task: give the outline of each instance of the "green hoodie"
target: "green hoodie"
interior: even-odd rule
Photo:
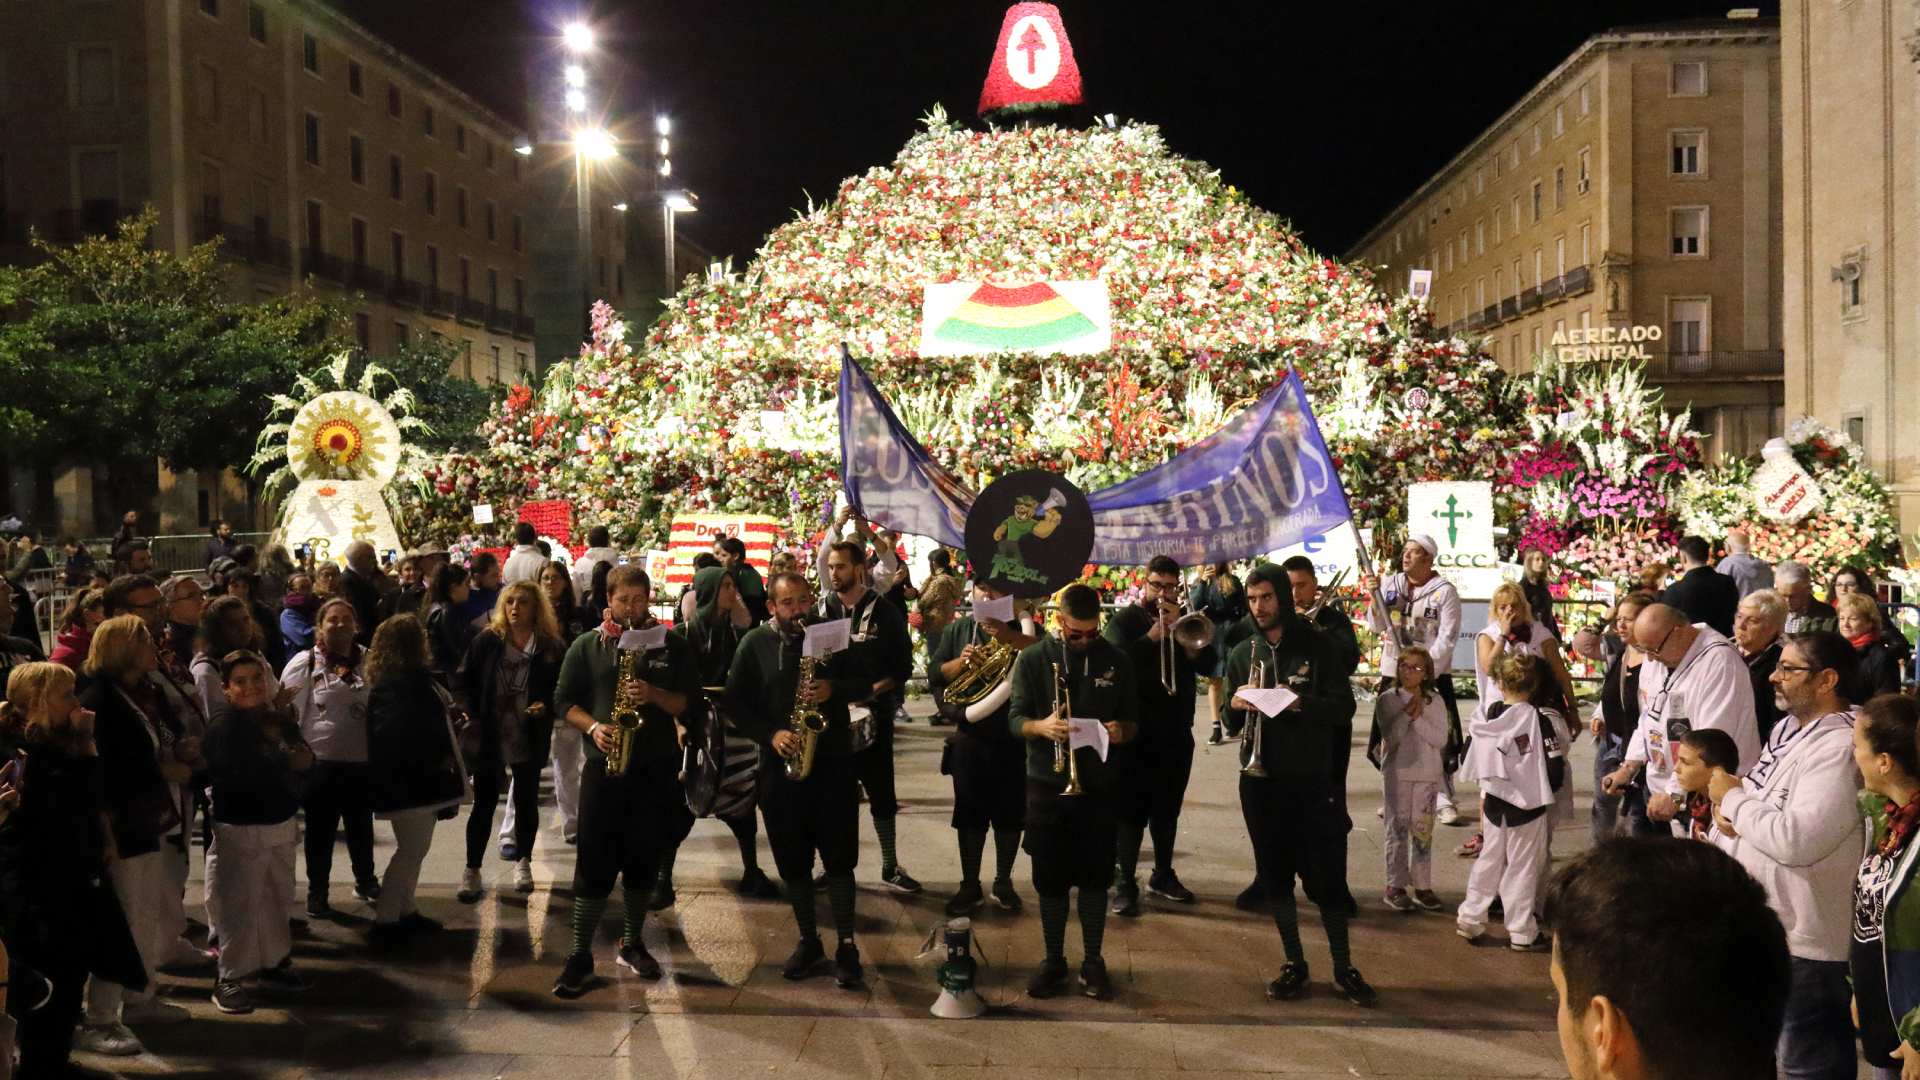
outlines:
[[[736,571],[723,567],[707,567],[696,572],[693,581],[693,590],[697,606],[696,619],[680,628],[699,656],[701,686],[716,687],[725,685],[740,638],[747,631],[734,625],[730,612],[715,623],[719,590],[723,581],[733,578],[738,583]]]
[[[741,640],[726,682],[726,707],[730,720],[741,733],[761,744],[761,768],[778,768],[781,760],[770,744],[774,733],[790,726],[799,678],[803,635],[788,636],[780,632],[776,623],[771,622],[751,630]],[[850,648],[832,653],[818,669],[816,677],[833,684],[832,698],[818,707],[828,723],[815,757],[826,759],[852,756],[852,746],[848,723],[848,704],[870,694],[871,682]]]
[[[1069,653],[1057,638],[1046,637],[1024,650],[1017,657],[1008,720],[1009,730],[1019,739],[1024,721],[1049,718],[1053,714],[1056,688],[1054,665],[1060,665],[1075,718],[1136,722],[1138,698],[1133,668],[1125,653],[1104,638],[1096,638],[1085,654]],[[1057,789],[1067,784],[1068,773],[1054,771],[1055,745],[1050,739],[1027,739],[1027,777]],[[1095,747],[1083,746],[1073,751],[1082,789],[1095,790],[1109,786],[1115,779],[1111,756],[1103,763]]]
[[[569,648],[562,662],[554,703],[556,715],[563,723],[571,708],[578,706],[592,715],[596,722],[610,723],[615,699],[620,649],[602,639],[597,628],[580,635]],[[687,710],[679,721],[689,729],[689,739],[696,739],[705,710],[699,707],[700,685],[694,649],[678,633],[668,631],[663,648],[651,650],[635,658],[634,676],[663,690],[688,696]],[[673,717],[657,706],[649,705],[641,709],[642,724],[633,747],[636,758],[670,758],[681,754]],[[589,768],[604,767],[605,756],[585,733],[579,733],[586,747]]]

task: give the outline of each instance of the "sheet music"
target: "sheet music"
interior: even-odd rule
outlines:
[[[1014,620],[1014,601],[1011,595],[995,599],[975,600],[972,606],[972,615],[976,622],[988,619],[992,619],[1011,625]]]
[[[648,651],[661,648],[665,645],[668,628],[665,624],[657,623],[653,626],[645,629],[630,629],[623,632],[618,643],[619,649]]]
[[[1070,752],[1084,746],[1093,746],[1103,762],[1107,760],[1110,739],[1108,731],[1102,722],[1091,718],[1070,718],[1069,747]]]
[[[1298,695],[1286,687],[1275,687],[1264,689],[1243,689],[1237,692],[1238,697],[1251,704],[1263,714],[1270,718],[1274,717],[1298,699]]]
[[[851,618],[845,618],[811,625],[806,628],[802,652],[803,657],[825,658],[829,653],[847,648],[851,641]]]

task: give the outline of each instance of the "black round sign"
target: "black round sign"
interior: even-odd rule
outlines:
[[[967,517],[965,531],[967,557],[975,572],[1002,593],[1024,599],[1049,596],[1080,578],[1094,543],[1093,514],[1084,493],[1061,475],[1042,470],[1022,470],[999,478],[978,495]]]

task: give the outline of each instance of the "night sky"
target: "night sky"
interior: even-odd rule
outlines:
[[[1173,151],[1208,162],[1265,208],[1291,220],[1310,245],[1338,255],[1592,34],[1610,27],[1723,15],[1731,3],[1645,0],[1406,3],[1193,2],[1148,4],[1118,0],[1058,0],[1093,111],[1159,124]],[[801,0],[633,0],[588,6],[607,55],[602,71],[619,78],[609,126],[644,129],[657,108],[673,116],[676,179],[700,197],[699,213],[680,220],[689,238],[742,266],[768,233],[807,201],[830,197],[844,178],[891,161],[933,103],[971,122],[1007,3],[951,0],[849,4]],[[525,122],[526,71],[545,64],[552,38],[586,0],[333,0],[341,10],[516,122]]]

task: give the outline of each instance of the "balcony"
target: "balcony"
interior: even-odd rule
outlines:
[[[425,291],[425,299],[424,310],[429,313],[444,316],[449,316],[453,314],[457,303],[456,297],[434,285],[429,285]]]
[[[198,244],[220,240],[219,256],[224,259],[282,271],[289,270],[291,247],[288,241],[271,235],[263,218],[247,223],[224,221],[198,214],[194,221],[194,242]]]
[[[368,266],[361,261],[347,264],[345,285],[349,288],[356,289],[371,295],[384,295],[387,289],[387,275],[382,271]]]
[[[520,314],[516,316],[514,337],[524,340],[531,340],[535,335],[535,325],[534,318],[529,315]]]
[[[479,300],[466,297],[461,297],[458,302],[457,317],[460,322],[470,325],[480,326],[485,324],[487,315],[488,305]]]
[[[1517,296],[1505,298],[1494,304],[1489,305],[1444,328],[1445,332],[1455,334],[1485,330],[1541,309],[1549,303],[1555,303],[1591,292],[1594,287],[1591,267],[1580,266],[1562,275],[1521,291]]]
[[[301,262],[300,267],[302,275],[338,285],[345,284],[347,277],[347,265],[341,256],[326,253],[307,246],[301,250]]]
[[[1782,350],[1715,350],[1684,353],[1663,353],[1654,355],[1646,364],[1645,373],[1649,379],[1665,381],[1714,380],[1763,381],[1781,377],[1784,372],[1784,354]]]
[[[388,281],[387,298],[390,304],[414,308],[421,306],[424,296],[424,291],[421,283],[396,276],[391,276]]]

